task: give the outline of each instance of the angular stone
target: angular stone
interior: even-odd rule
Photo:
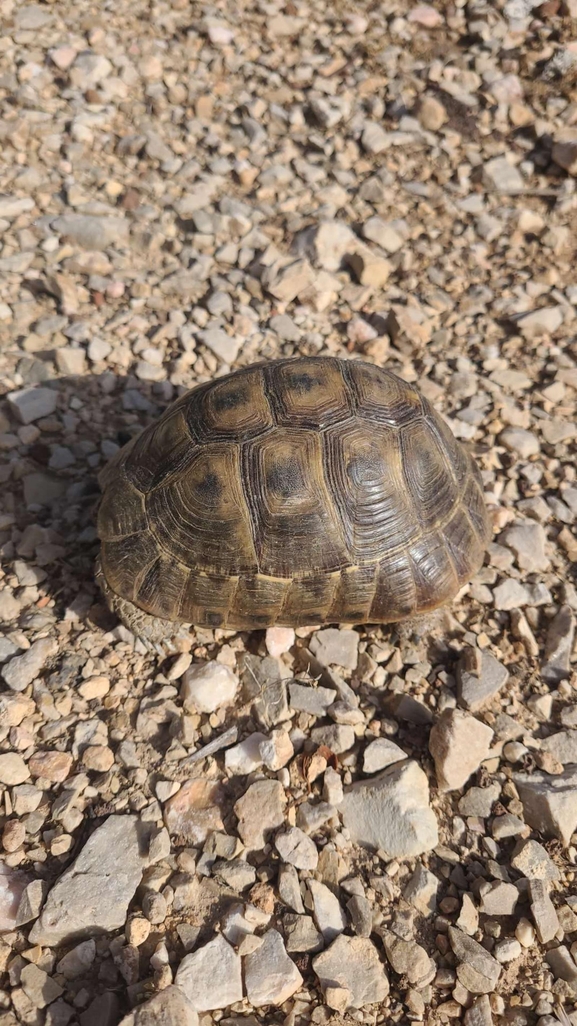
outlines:
[[[471,1007],[466,1010],[464,1016],[464,1022],[465,1026],[494,1026],[494,1023],[489,996],[485,994],[477,997],[474,1001]]]
[[[368,937],[372,934],[373,918],[373,907],[366,897],[360,894],[354,894],[347,903],[347,909],[350,916],[353,929],[357,936]]]
[[[365,126],[361,136],[361,144],[364,150],[372,155],[377,155],[390,147],[390,136],[381,125],[375,122],[368,122]]]
[[[50,416],[56,410],[58,395],[56,390],[44,387],[29,387],[16,391],[10,392],[6,397],[10,406],[22,424],[27,425],[39,419]]]
[[[266,1005],[280,1005],[295,993],[303,983],[303,979],[297,967],[287,954],[282,937],[276,930],[272,929],[266,932],[258,949],[244,958],[245,983],[248,1001],[255,1007]]]
[[[376,948],[368,938],[352,937],[341,934],[328,949],[313,959],[312,965],[324,991],[328,988],[337,986],[347,989],[350,993],[350,1007],[360,1008],[383,1001],[389,993],[389,983],[385,968],[380,959]]]
[[[447,709],[441,715],[432,728],[429,741],[429,749],[434,759],[439,786],[443,790],[454,790],[462,787],[488,756],[493,733],[491,729],[479,720],[457,709]]]
[[[515,553],[519,567],[530,572],[545,570],[549,567],[550,562],[545,550],[547,537],[544,529],[540,523],[526,521],[517,521],[499,536],[499,541],[508,546]]]
[[[564,765],[577,763],[577,730],[568,730],[557,732],[542,740],[541,745],[541,751],[548,753]]]
[[[266,283],[268,290],[275,298],[284,303],[290,303],[302,292],[314,284],[316,275],[308,260],[300,260],[290,264],[282,269],[274,280]]]
[[[338,699],[338,694],[335,690],[319,686],[315,687],[307,686],[301,684],[297,682],[289,683],[289,701],[292,709],[309,713],[316,716],[325,716],[329,707]]]
[[[540,450],[540,444],[536,435],[532,432],[523,428],[515,427],[508,427],[500,434],[499,439],[500,443],[526,460],[532,455],[538,454]]]
[[[437,894],[439,886],[439,880],[435,875],[420,864],[418,864],[413,873],[403,892],[404,899],[414,906],[422,915],[427,916],[436,910]]]
[[[122,1019],[120,1026],[198,1026],[198,1015],[181,988],[175,985],[171,985],[140,1005]]]
[[[318,851],[313,840],[297,827],[290,827],[283,833],[277,834],[275,841],[275,846],[282,860],[294,866],[298,869],[312,870],[316,869],[318,862]]]
[[[389,260],[365,246],[359,246],[356,252],[347,257],[347,262],[350,266],[359,284],[379,289],[384,286],[388,280],[392,270],[392,266]]]
[[[568,605],[564,605],[549,624],[545,646],[545,656],[541,671],[544,680],[550,684],[556,684],[565,679],[569,678],[571,674],[571,657],[575,633],[576,619],[572,608]]]
[[[327,747],[336,755],[349,751],[354,745],[356,740],[356,736],[352,726],[344,724],[332,724],[328,726],[313,728],[311,731],[311,739],[316,745]]]
[[[129,222],[123,218],[112,216],[95,216],[73,213],[68,213],[56,218],[52,222],[52,228],[60,235],[71,240],[82,248],[89,250],[104,250],[111,246],[126,246],[128,242],[129,230]]]
[[[284,824],[284,810],[287,798],[281,783],[275,780],[264,780],[253,783],[235,805],[234,811],[239,820],[238,831],[243,843],[250,850],[261,850],[267,842],[267,836],[271,832]]]
[[[535,840],[526,840],[518,844],[511,860],[511,865],[527,879],[538,879],[546,881],[556,881],[560,879],[560,874],[559,870],[542,845]]]
[[[485,787],[470,787],[459,801],[458,806],[459,813],[464,816],[486,818],[490,815],[494,804],[499,798],[501,792],[501,788],[499,784],[495,783]]]
[[[103,932],[109,932],[124,927],[128,906],[141,880],[146,861],[142,848],[142,840],[139,821],[136,816],[111,815],[91,836],[76,859],[51,888],[39,919],[34,925],[30,934],[31,943],[53,946]]]
[[[282,902],[297,913],[301,915],[305,911],[301,893],[298,874],[296,868],[289,864],[283,864],[279,866],[278,879],[278,890],[279,896]]]
[[[552,153],[552,160],[571,175],[577,176],[577,129],[574,127],[564,127],[556,133],[553,144]]]
[[[230,336],[224,330],[214,327],[203,330],[197,332],[197,339],[212,352],[223,362],[227,364],[231,364],[235,361],[242,343],[242,338]]]
[[[353,784],[346,792],[339,808],[345,825],[353,842],[386,852],[390,858],[418,855],[435,847],[438,843],[437,819],[429,805],[429,789],[426,775],[416,762],[408,760],[389,767],[376,777]]]
[[[23,691],[31,682],[37,678],[47,662],[58,651],[58,644],[54,638],[43,638],[34,642],[28,650],[23,654],[15,657],[5,664],[2,670],[2,676],[8,687],[17,692]]]
[[[513,778],[523,804],[524,816],[527,823],[545,836],[558,838],[566,846],[570,844],[571,837],[577,826],[577,768],[567,770],[555,777],[542,773],[535,773],[531,775],[515,774]]]
[[[549,882],[541,879],[530,879],[529,887],[531,902],[531,910],[539,940],[544,944],[554,939],[560,927],[559,921],[556,910],[549,896]]]
[[[521,175],[515,166],[509,163],[506,156],[492,158],[485,166],[483,173],[485,183],[487,187],[501,194],[515,194],[524,190],[524,181]]]
[[[203,664],[191,666],[184,674],[181,689],[181,696],[183,700],[185,709],[205,713],[211,713],[223,706],[231,704],[234,700],[239,684],[239,679],[227,666],[216,661],[212,661]]]
[[[480,655],[480,665],[474,664],[467,654],[460,660],[457,669],[458,694],[461,704],[470,711],[474,712],[486,705],[490,700],[506,683],[509,677],[507,669],[489,652],[485,650]]]
[[[323,666],[336,665],[351,670],[357,669],[359,634],[351,629],[326,628],[317,632],[310,639],[310,649]]]
[[[224,829],[221,810],[224,793],[220,785],[213,781],[202,778],[194,778],[185,782],[179,791],[167,801],[164,807],[164,820],[170,834],[191,845],[203,844],[210,833]]]
[[[491,993],[495,988],[501,974],[501,966],[479,943],[455,927],[449,926],[449,937],[452,949],[459,963],[457,970],[457,977],[464,987],[472,993],[477,994]]]
[[[20,976],[20,983],[24,992],[37,1009],[44,1008],[62,995],[64,989],[43,970],[32,962],[23,967]]]
[[[16,752],[0,753],[0,783],[10,787],[20,784],[29,779],[30,775],[28,767],[20,754]]]
[[[543,307],[537,310],[524,314],[517,318],[517,324],[522,335],[528,339],[532,339],[552,334],[562,325],[564,319],[562,306],[556,306],[554,307]]]
[[[19,908],[30,879],[20,870],[8,866],[0,862],[0,934],[15,930],[20,923]]]
[[[242,1000],[243,994],[241,959],[229,942],[221,935],[217,935],[213,940],[197,950],[185,956],[176,972],[175,983],[184,993],[194,1010],[199,1012],[225,1008],[229,1005]]]
[[[75,979],[84,974],[91,968],[96,956],[96,945],[94,939],[90,939],[80,943],[59,960],[56,967],[58,973],[64,975],[66,979],[70,980]]]
[[[546,952],[545,958],[551,969],[556,980],[562,980],[568,983],[574,995],[577,995],[577,966],[569,951],[565,945],[561,945]]]
[[[346,254],[353,252],[358,243],[357,237],[348,225],[343,222],[329,221],[321,224],[315,231],[312,246],[315,263],[323,269],[331,272],[338,271],[341,267]]]
[[[375,773],[408,758],[406,753],[397,745],[393,742],[386,738],[379,738],[369,744],[365,749],[363,757],[363,772],[367,774]]]
[[[323,936],[324,940],[328,943],[345,930],[347,923],[346,916],[337,898],[327,886],[319,881],[310,878],[307,882],[313,905],[313,913],[316,924]]]
[[[394,971],[401,975],[405,975],[410,985],[421,987],[430,982],[436,970],[435,965],[424,948],[413,940],[406,940],[397,936],[391,931],[384,931],[382,937],[386,955]]]
[[[481,899],[480,912],[491,916],[512,915],[519,899],[519,891],[514,885],[500,881],[496,881],[490,885],[490,889],[483,891]]]
[[[266,735],[260,732],[254,732],[238,744],[226,750],[225,755],[225,767],[230,774],[237,775],[246,775],[260,768],[263,762],[260,750],[260,743],[267,740]]]
[[[306,952],[316,953],[324,948],[324,940],[322,935],[316,928],[311,917],[304,915],[298,915],[291,913],[283,916],[283,927],[286,939],[286,947],[288,952],[295,952],[299,953]]]

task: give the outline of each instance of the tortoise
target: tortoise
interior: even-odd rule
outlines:
[[[101,547],[97,576],[110,608],[134,634],[153,643],[173,636],[179,624],[250,630],[270,627],[399,621],[433,609],[449,601],[482,564],[490,533],[479,469],[445,423],[416,388],[389,371],[356,359],[313,357],[262,362],[199,385],[177,399],[158,420],[121,449],[101,475],[103,493],[97,518]]]

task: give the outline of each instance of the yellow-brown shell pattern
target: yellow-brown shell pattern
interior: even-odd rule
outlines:
[[[468,454],[418,390],[389,372],[366,363],[328,358],[302,358],[255,365],[195,388],[176,401],[159,420],[125,448],[106,471],[98,520],[102,570],[110,589],[145,612],[168,620],[240,629],[346,622],[393,622],[434,608],[451,599],[481,565],[490,535],[479,470]]]

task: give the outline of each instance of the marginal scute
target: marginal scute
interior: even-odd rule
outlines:
[[[134,487],[121,470],[119,470],[116,485],[106,489],[99,507],[98,516],[98,531],[101,541],[117,539],[147,530],[148,524],[145,506],[144,495]]]
[[[322,357],[261,363],[202,385],[179,398],[162,417],[121,451],[101,476],[104,492],[98,516],[102,570],[107,598],[115,610],[130,608],[156,618],[159,631],[164,620],[244,630],[280,625],[300,626],[337,622],[387,622],[400,620],[448,601],[479,567],[491,533],[478,469],[448,426],[414,387],[373,364]]]

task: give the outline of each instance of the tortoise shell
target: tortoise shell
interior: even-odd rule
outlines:
[[[396,621],[432,609],[449,600],[481,565],[490,534],[480,474],[469,455],[418,389],[389,372],[361,361],[323,357],[287,359],[251,366],[192,389],[172,404],[160,419],[129,443],[105,470],[98,525],[101,542],[101,572],[109,604],[123,612],[115,597],[156,618],[212,627],[255,629],[269,626]]]

